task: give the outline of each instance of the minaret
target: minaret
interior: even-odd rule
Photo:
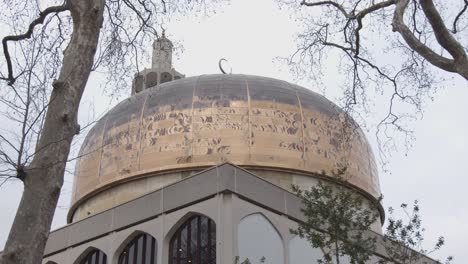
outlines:
[[[157,69],[161,71],[170,71],[172,68],[172,54],[173,46],[172,42],[168,39],[167,39],[165,35],[165,31],[163,30],[162,36],[156,40],[154,41],[153,46],[152,69]]]
[[[176,71],[172,66],[172,58],[173,44],[165,35],[164,29],[161,37],[154,41],[153,45],[152,64],[150,69],[145,69],[137,74],[135,76],[132,87],[132,95],[140,92],[146,89],[151,88],[163,83],[179,79],[186,76]]]

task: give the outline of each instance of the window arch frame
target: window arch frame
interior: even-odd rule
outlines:
[[[175,231],[170,233],[170,236],[168,242],[168,264],[192,263],[199,264],[216,264],[217,256],[217,237],[216,222],[209,217],[202,214],[191,214],[182,219],[181,223],[177,227]],[[193,251],[192,243],[187,243],[187,241],[192,241],[192,235],[195,232],[197,236],[195,246],[198,248]],[[187,236],[185,245],[181,245],[182,241],[182,236],[185,229]],[[206,223],[205,243],[203,240],[202,233],[204,223]],[[197,227],[196,232],[191,229],[195,226]],[[181,256],[183,251],[185,251],[186,256]],[[206,257],[204,257],[204,251],[208,253]],[[182,250],[181,246],[185,246],[185,250]],[[204,243],[206,248],[202,248]],[[173,256],[175,252],[177,256]],[[191,254],[195,251],[195,254]]]
[[[146,89],[157,86],[159,82],[159,77],[157,72],[150,72],[146,74],[145,83],[145,85]]]
[[[107,255],[105,252],[99,249],[94,247],[89,247],[91,248],[86,249],[74,263],[77,264],[92,264],[90,263],[97,264],[108,264]],[[98,260],[94,262],[92,260],[91,262],[93,255],[94,257],[95,253],[97,253],[99,254],[95,257],[98,257]],[[101,253],[103,258],[102,259],[98,256],[101,255]]]
[[[251,221],[252,217],[260,217],[268,226],[272,232],[269,234],[277,238],[276,243],[277,241],[278,250],[275,252],[279,252],[279,256],[273,258],[283,264],[286,263],[286,260],[288,252],[287,248],[285,248],[287,242],[287,238],[285,238],[278,227],[278,223],[273,221],[268,215],[261,211],[252,211],[246,214],[241,217],[236,224],[236,241],[233,243],[237,243],[237,250],[236,255],[240,258],[239,261],[241,262],[245,260],[242,255],[240,243],[242,238],[240,234],[241,230],[246,223],[245,221]],[[264,254],[257,259],[248,259],[253,263],[258,263],[262,257],[267,257],[265,263],[269,263],[268,259],[268,254]],[[265,251],[266,253],[269,249]]]
[[[168,72],[161,72],[159,78],[159,84],[161,84],[172,81],[173,80],[173,76],[172,73]]]
[[[138,231],[131,235],[124,241],[120,247],[121,248],[116,256],[116,261],[113,263],[121,264],[125,264],[129,263],[133,264],[138,263],[138,245],[139,241],[143,236],[142,244],[141,263],[148,263],[146,259],[148,255],[147,249],[154,250],[149,253],[150,260],[149,263],[156,264],[158,255],[158,242],[156,238],[150,234],[142,231]],[[133,261],[129,261],[129,251],[134,245],[135,247],[136,254],[134,253]],[[148,249],[148,239],[152,245]],[[125,257],[128,259],[121,259]],[[128,254],[125,256],[122,254]]]
[[[135,94],[143,91],[144,89],[145,91],[145,83],[146,83],[143,75],[139,75],[135,77],[133,85],[133,89]]]

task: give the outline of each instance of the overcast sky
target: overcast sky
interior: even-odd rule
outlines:
[[[467,82],[456,76],[453,81],[445,83],[446,88],[437,93],[433,102],[427,104],[423,120],[414,122],[416,141],[406,156],[404,152],[394,153],[389,161],[388,172],[380,170],[380,180],[385,207],[391,206],[396,207],[402,203],[411,203],[416,199],[420,201],[423,224],[426,228],[426,239],[429,246],[442,234],[446,239],[446,246],[439,252],[430,256],[440,259],[452,254],[455,258],[454,263],[468,263],[468,252],[465,247],[468,236],[468,207],[466,195],[468,152],[468,103],[468,87]],[[230,5],[219,8],[216,14],[209,17],[193,19],[181,18],[166,25],[168,37],[184,46],[184,51],[174,58],[174,66],[178,71],[190,76],[203,74],[218,73],[218,59],[223,58],[228,59],[234,73],[252,74],[272,77],[296,83],[315,91],[322,92],[324,87],[307,80],[296,81],[286,66],[273,60],[278,56],[286,56],[294,52],[294,36],[296,29],[294,22],[284,11],[278,9],[277,4],[269,0],[235,0]],[[17,182],[9,182],[0,189],[0,249],[3,248],[22,192],[21,185]],[[86,89],[80,114],[80,120],[86,120],[91,107],[96,114],[102,113],[130,93],[130,86],[127,94],[116,100],[111,100],[102,92],[102,80],[96,75],[91,78]],[[69,174],[66,179],[52,228],[60,227],[66,223],[65,217],[69,207],[72,182],[72,178]],[[330,100],[335,101],[340,91],[332,80],[337,78],[332,72],[325,83],[326,95]],[[377,153],[374,131],[370,128],[367,134]],[[385,105],[377,105],[374,112],[385,111]]]

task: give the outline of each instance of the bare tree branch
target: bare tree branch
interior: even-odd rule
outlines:
[[[464,0],[464,5],[463,7],[457,15],[453,22],[453,27],[452,31],[454,34],[458,33],[457,26],[457,24],[459,20],[463,14],[468,8],[468,0]]]
[[[14,72],[8,47],[8,41],[19,41],[25,39],[29,39],[33,33],[35,27],[43,23],[46,17],[50,14],[54,13],[58,13],[69,10],[66,0],[62,5],[49,7],[40,13],[38,18],[31,22],[29,26],[27,31],[23,34],[17,35],[11,35],[7,36],[2,39],[3,51],[4,55],[7,65],[8,73],[7,78],[0,77],[2,79],[8,81],[11,86],[14,83],[17,77],[14,76]]]
[[[453,60],[443,57],[436,53],[431,49],[422,43],[414,36],[410,30],[406,25],[403,20],[404,13],[408,4],[409,0],[402,0],[397,2],[395,9],[393,23],[392,22],[393,30],[399,32],[408,45],[426,59],[434,65],[443,69],[450,72],[455,72],[455,68],[453,66]]]
[[[468,59],[463,47],[458,41],[454,38],[446,27],[444,22],[436,8],[432,0],[420,0],[420,4],[425,15],[431,26],[434,31],[434,34],[439,44],[451,54],[454,59],[455,69],[457,64],[461,64],[461,67],[465,67],[465,73],[463,76],[468,80],[468,71],[466,68],[468,68]]]
[[[343,7],[339,4],[333,1],[326,1],[310,2],[306,2],[305,0],[301,2],[301,5],[307,6],[309,7],[325,5],[330,5],[334,7],[340,11],[344,16],[348,18],[350,16]]]
[[[300,0],[295,4],[289,1],[283,1],[295,12],[304,25],[304,31],[299,34],[297,50],[286,60],[297,77],[306,76],[319,81],[324,77],[320,67],[330,67],[322,64],[323,58],[339,56],[338,70],[343,76],[342,84],[343,92],[341,99],[345,110],[355,117],[370,113],[368,109],[368,94],[385,97],[389,106],[376,125],[381,157],[385,164],[384,149],[396,149],[395,140],[391,133],[403,134],[404,146],[410,146],[414,135],[409,122],[422,117],[423,104],[438,88],[437,79],[443,79],[442,75],[434,74],[431,64],[444,72],[453,72],[468,80],[468,66],[465,53],[466,45],[452,35],[443,22],[450,19],[449,15],[439,13],[431,0],[412,0],[410,7],[409,0],[390,0],[326,1]],[[460,21],[468,0],[464,0],[464,6],[453,15],[456,22]],[[298,11],[297,3],[304,7]],[[452,42],[442,44],[442,40]],[[387,53],[395,55],[387,58]],[[402,105],[406,110],[401,110]]]
[[[353,19],[356,19],[358,25],[355,30],[355,56],[359,56],[360,46],[360,31],[363,27],[362,22],[363,18],[367,15],[380,9],[382,9],[390,6],[394,4],[396,0],[389,0],[387,1],[381,2],[373,5],[359,12],[357,15],[353,16]]]

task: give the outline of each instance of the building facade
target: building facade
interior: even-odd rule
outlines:
[[[308,242],[289,233],[305,218],[301,212],[301,200],[290,191],[292,183],[306,190],[321,180],[343,185],[333,177],[333,171],[346,165],[346,187],[370,201],[376,201],[381,196],[376,166],[372,151],[362,131],[342,110],[325,98],[302,87],[283,81],[259,76],[223,74],[207,75],[186,78],[172,67],[172,44],[164,35],[154,43],[152,67],[137,74],[132,89],[132,96],[119,104],[106,114],[91,130],[83,143],[77,163],[70,211],[67,226],[51,232],[46,248],[43,263],[112,264],[160,263],[177,264],[204,264],[239,263],[246,259],[253,263],[284,264],[313,263],[322,256],[321,251],[310,247]],[[381,239],[381,226],[384,220],[383,209],[379,208],[380,217],[373,226],[371,234]],[[378,247],[372,260],[373,264],[386,256],[383,248]],[[350,262],[344,256],[343,263]]]

